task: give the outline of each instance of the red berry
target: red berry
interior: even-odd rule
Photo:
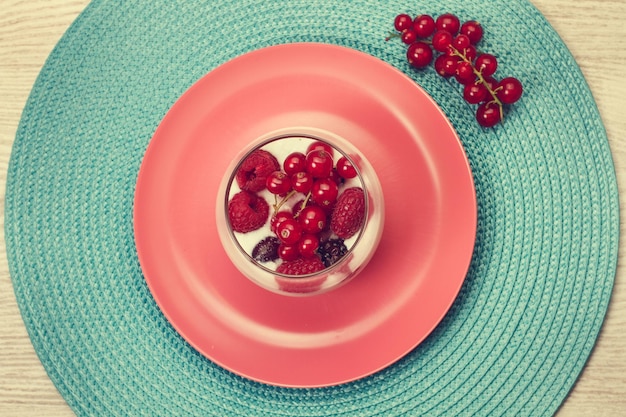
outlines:
[[[312,205],[314,206],[308,206],[304,208],[299,212],[298,216],[298,220],[302,228],[305,233],[316,234],[322,232],[326,228],[327,222],[327,216],[325,211],[321,207]]]
[[[292,187],[291,180],[284,172],[280,171],[275,171],[268,176],[266,182],[266,186],[269,192],[276,195],[285,194],[290,191]]]
[[[332,157],[329,153],[324,150],[317,149],[319,150],[314,150],[308,153],[306,159],[307,166],[306,169],[314,178],[324,178],[329,176],[333,167],[333,161]]]
[[[418,39],[418,37],[415,31],[411,29],[407,29],[402,32],[401,37],[401,41],[406,44],[410,44],[414,42]]]
[[[448,13],[439,16],[436,20],[436,26],[437,30],[445,30],[449,32],[453,35],[457,34],[460,28],[460,23],[459,19],[455,15]]]
[[[241,189],[253,192],[257,192],[265,189],[267,176],[280,169],[280,165],[275,157],[270,153],[262,149],[258,149],[251,153],[241,164],[236,173],[236,181]]]
[[[332,206],[335,202],[337,198],[338,194],[338,186],[336,182],[330,178],[322,178],[315,181],[312,188],[311,193],[311,197],[315,203],[319,205],[323,208],[328,208]]]
[[[433,58],[433,53],[431,47],[427,44],[423,42],[415,42],[408,47],[407,52],[407,58],[410,65],[416,68],[423,68],[429,65]]]
[[[476,58],[475,65],[476,69],[484,76],[489,76],[493,75],[496,71],[497,67],[497,58],[490,54],[486,53],[482,53]]]
[[[306,194],[311,190],[314,180],[311,174],[307,172],[303,171],[304,172],[299,172],[295,174],[291,177],[291,185],[294,190],[301,193]]]
[[[501,111],[500,107],[496,102],[491,101],[481,104],[478,108],[476,114],[476,119],[481,126],[486,127],[493,127],[501,121]]]
[[[299,249],[297,244],[292,245],[288,245],[283,243],[281,243],[278,247],[277,251],[279,258],[285,261],[292,261],[298,259],[300,256]]]
[[[293,152],[286,157],[283,163],[283,167],[284,171],[287,175],[292,176],[297,173],[305,170],[306,166],[306,155],[300,152]]]
[[[325,142],[321,141],[316,141],[314,142],[313,142],[307,147],[306,154],[307,155],[313,151],[320,150],[326,151],[331,157],[332,158],[334,154],[334,151],[331,145]]]
[[[498,86],[498,81],[494,78],[490,76],[483,76],[483,78],[485,82],[486,87],[492,91],[496,91],[495,90]]]
[[[276,226],[276,234],[280,241],[288,245],[292,245],[298,242],[302,234],[302,229],[298,221],[294,219],[285,219]]]
[[[419,38],[427,38],[433,34],[435,30],[436,25],[434,19],[429,15],[420,15],[414,19],[413,24],[413,29]]]
[[[304,234],[301,238],[297,244],[298,250],[301,256],[305,258],[311,258],[317,256],[317,250],[319,246],[319,240],[316,235],[308,234]]]
[[[394,22],[394,26],[397,31],[400,32],[411,27],[413,22],[413,21],[410,15],[406,14],[400,14],[395,17]]]
[[[269,205],[265,200],[256,194],[244,190],[239,192],[232,197],[228,204],[228,214],[230,225],[233,231],[241,233],[247,233],[258,229],[263,226],[267,220],[269,213]]]
[[[505,104],[513,104],[521,98],[523,92],[523,88],[521,82],[517,79],[513,77],[508,77],[501,80],[498,86],[497,96],[500,101]]]
[[[463,96],[466,101],[471,104],[478,104],[486,100],[490,96],[485,85],[479,82],[474,83],[468,84],[464,87],[464,91]]]
[[[365,199],[363,189],[357,187],[353,187],[345,190],[339,197],[331,216],[330,228],[339,237],[343,239],[347,239],[351,237],[359,231],[363,225],[365,217]]]
[[[465,58],[471,62],[476,58],[477,52],[476,48],[472,45],[469,45],[461,51],[460,51]]]
[[[438,56],[436,60],[434,65],[436,70],[438,74],[444,77],[449,77],[456,74],[456,69],[459,63],[459,58],[454,56],[450,56],[443,54]]]
[[[270,227],[271,231],[275,233],[277,227],[280,223],[286,219],[293,219],[294,216],[290,212],[286,211],[281,211],[271,217],[270,223]]]
[[[277,267],[276,272],[287,275],[306,275],[315,273],[325,269],[325,267],[321,260],[317,257],[313,257],[309,258],[301,258],[291,261],[284,261]]]
[[[453,39],[453,35],[449,32],[444,30],[438,30],[433,36],[432,41],[432,45],[435,50],[439,52],[447,52],[448,48],[451,44]]]
[[[336,164],[337,173],[343,178],[348,179],[355,178],[357,175],[357,171],[349,160],[345,156],[341,156],[338,160]]]
[[[467,35],[470,40],[472,44],[476,45],[481,39],[483,35],[483,29],[481,25],[476,21],[468,21],[462,24],[460,29],[460,33]]]
[[[462,34],[458,34],[453,40],[451,45],[459,51],[463,51],[466,48],[471,44],[470,40],[468,36]]]
[[[468,62],[465,61],[458,63],[455,76],[457,80],[460,84],[466,85],[475,82],[476,78],[472,64]]]

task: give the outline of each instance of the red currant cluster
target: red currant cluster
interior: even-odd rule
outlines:
[[[498,81],[494,77],[498,63],[496,57],[490,54],[479,52],[476,47],[483,36],[483,27],[477,22],[472,20],[461,23],[458,17],[447,12],[435,18],[425,14],[413,18],[407,14],[400,14],[395,17],[394,26],[397,32],[391,34],[387,39],[398,37],[408,46],[407,57],[409,64],[415,68],[425,68],[434,61],[434,68],[439,75],[448,78],[454,77],[464,88],[463,97],[469,104],[477,104],[476,119],[481,126],[488,127],[494,126],[503,120],[504,112],[504,105],[512,104],[519,100],[523,92],[522,83],[514,77],[508,77]]]

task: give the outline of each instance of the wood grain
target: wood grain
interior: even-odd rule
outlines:
[[[596,100],[607,130],[622,196],[626,180],[626,80],[624,68],[626,61],[626,0],[534,0],[533,2],[556,29],[579,63]],[[87,4],[88,0],[0,0],[0,116],[0,234],[3,234],[4,192],[6,173],[11,149],[22,110],[33,84],[47,57],[64,32]],[[0,241],[0,416],[69,416],[73,413],[49,379],[30,342],[16,302],[8,270],[3,235]],[[610,306],[599,339],[583,372],[567,399],[557,413],[558,417],[626,416],[626,272],[624,268],[624,247],[626,239],[621,239],[618,270]]]

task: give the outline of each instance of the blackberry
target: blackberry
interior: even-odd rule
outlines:
[[[318,247],[318,252],[325,266],[329,267],[337,262],[344,257],[348,250],[345,244],[343,239],[337,238],[333,238],[325,241],[321,243],[319,249]]]
[[[254,248],[252,252],[252,256],[256,261],[261,262],[265,262],[274,261],[278,259],[278,248],[280,244],[279,239],[273,236],[269,236],[260,241]]]

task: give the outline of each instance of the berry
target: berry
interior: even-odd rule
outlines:
[[[476,115],[476,119],[481,126],[486,127],[493,127],[501,121],[501,108],[497,103],[493,102],[487,102],[480,105],[477,110]]]
[[[459,58],[454,56],[450,56],[442,54],[443,55],[439,55],[435,61],[435,68],[438,74],[444,77],[448,77],[452,76],[456,74],[456,70],[459,63]]]
[[[459,19],[455,15],[448,13],[439,16],[436,20],[436,26],[437,30],[444,30],[449,32],[453,35],[457,34],[460,28],[460,23]]]
[[[461,52],[461,53],[468,61],[473,62],[476,57],[477,53],[476,47],[472,45],[469,45],[459,52]]]
[[[326,151],[331,157],[335,154],[331,145],[325,142],[321,141],[314,141],[307,147],[306,154],[307,155],[313,151],[320,150]]]
[[[261,262],[268,262],[277,260],[279,256],[278,253],[278,248],[280,244],[279,240],[273,236],[269,236],[260,241],[252,250],[252,256],[256,261]]]
[[[467,84],[464,88],[463,96],[466,101],[471,104],[478,104],[484,101],[489,97],[489,93],[487,89],[484,84],[478,82],[474,82],[476,83]]]
[[[276,234],[280,241],[288,245],[292,245],[298,242],[302,234],[302,228],[297,220],[293,219],[286,219],[279,223],[276,227]]]
[[[406,29],[401,33],[401,38],[402,42],[409,45],[414,42],[418,39],[418,37],[415,31],[411,29]]]
[[[343,240],[334,238],[336,239],[329,239],[321,243],[318,248],[318,252],[320,256],[322,261],[326,267],[329,267],[337,262],[344,257],[348,250]]]
[[[312,151],[307,154],[306,159],[306,170],[315,178],[324,178],[329,176],[333,167],[333,161],[332,157],[329,153],[324,150],[317,149]]]
[[[280,169],[280,166],[276,158],[270,153],[262,149],[258,149],[251,153],[241,164],[236,173],[236,182],[241,189],[253,192],[257,192],[263,190],[266,185],[266,179],[271,173]]]
[[[298,250],[300,255],[305,258],[311,258],[317,256],[317,250],[319,246],[319,241],[318,237],[312,234],[306,234],[301,237],[298,243]]]
[[[330,226],[332,231],[339,237],[343,239],[347,239],[351,237],[359,231],[363,224],[365,216],[365,200],[364,191],[358,187],[347,188],[340,196],[332,212]]]
[[[291,179],[284,172],[280,171],[275,171],[267,177],[266,182],[266,186],[269,192],[276,195],[285,194],[289,192],[292,188]]]
[[[276,229],[279,224],[283,221],[287,219],[293,219],[294,216],[289,212],[287,211],[281,211],[272,216],[272,217],[270,221],[270,228],[272,232],[276,233]]]
[[[321,207],[313,205],[314,206],[308,206],[304,208],[299,212],[298,216],[298,220],[304,232],[307,233],[315,234],[319,233],[325,229],[327,225],[327,216],[325,211]]]
[[[338,160],[336,164],[336,171],[340,177],[347,179],[355,178],[357,175],[357,171],[349,160],[345,156],[341,156]]]
[[[431,47],[427,44],[423,42],[415,42],[408,47],[407,52],[407,57],[409,64],[415,68],[423,68],[429,65],[433,58],[433,53]]]
[[[291,177],[291,185],[294,190],[301,193],[306,194],[311,190],[314,180],[312,175],[307,172],[303,171],[295,174]]]
[[[345,178],[340,175],[337,169],[338,168],[333,168],[329,177],[331,179],[339,186],[340,186],[345,183]]]
[[[313,186],[311,192],[311,196],[312,200],[323,208],[328,208],[332,206],[335,202],[337,198],[338,194],[338,186],[336,182],[330,178],[324,178],[316,180]]]
[[[394,26],[397,31],[400,32],[411,27],[413,22],[413,21],[410,15],[406,14],[400,14],[395,17],[394,22]]]
[[[234,195],[228,203],[228,214],[230,225],[234,232],[245,233],[258,229],[263,226],[267,220],[269,213],[269,205],[265,200],[256,194],[244,190]]]
[[[292,176],[297,173],[305,170],[306,166],[306,157],[304,153],[298,152],[293,152],[286,157],[283,163],[283,170],[287,175]]]
[[[453,36],[449,31],[441,30],[434,33],[432,40],[432,45],[435,50],[439,52],[447,52],[447,51],[453,40]]]
[[[497,61],[496,57],[490,54],[486,53],[482,53],[476,58],[475,62],[475,66],[478,71],[484,76],[489,76],[493,75],[496,71],[497,67]]]
[[[459,34],[453,39],[452,44],[452,46],[458,50],[461,51],[470,46],[471,43],[469,37],[463,34]]]
[[[315,273],[325,269],[325,267],[321,260],[317,257],[310,258],[300,258],[295,260],[282,262],[277,268],[276,271],[279,273],[287,275],[306,275]]]
[[[413,29],[419,38],[427,38],[432,35],[435,30],[436,25],[434,19],[429,15],[420,15],[415,18],[413,22]]]
[[[501,80],[497,88],[497,96],[500,101],[505,104],[512,104],[519,100],[523,93],[523,88],[521,82],[517,79],[513,77],[508,77]]]
[[[281,242],[277,250],[277,253],[280,259],[284,261],[292,261],[298,259],[300,256],[299,250],[297,245],[287,245]]]
[[[460,32],[468,37],[473,45],[475,45],[482,39],[483,33],[483,29],[481,25],[476,21],[468,21],[463,24],[460,29]]]
[[[462,61],[457,65],[456,72],[455,76],[457,81],[461,84],[466,85],[475,82],[476,78],[473,67],[471,63],[466,61]]]

